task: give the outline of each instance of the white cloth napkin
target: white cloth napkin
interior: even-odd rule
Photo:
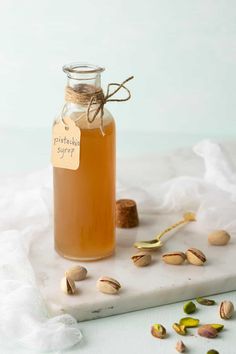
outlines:
[[[80,341],[82,336],[75,319],[69,315],[63,315],[51,318],[37,285],[33,269],[28,256],[28,252],[32,243],[44,232],[51,227],[52,211],[52,183],[51,168],[20,178],[0,179],[0,320],[0,336],[7,338],[13,345],[25,347],[35,352],[63,350],[72,346]],[[202,226],[206,230],[223,228],[232,234],[236,234],[236,175],[230,167],[229,163],[220,146],[209,141],[202,141],[194,147],[194,152],[205,161],[205,173],[202,177],[182,176],[171,179],[163,183],[157,182],[156,177],[157,166],[149,164],[148,159],[138,161],[142,171],[139,175],[127,176],[125,168],[125,161],[121,162],[118,183],[117,197],[132,197],[137,201],[140,212],[164,213],[179,212],[191,210],[196,211],[198,223],[194,223]]]
[[[203,159],[204,165],[204,171],[203,175],[199,177],[183,175],[168,180],[162,183],[155,183],[155,177],[160,173],[159,167],[155,165],[149,169],[146,160],[145,165],[144,172],[140,173],[141,168],[139,169],[138,178],[143,180],[140,184],[137,178],[134,186],[131,181],[136,177],[128,174],[128,180],[125,176],[125,171],[122,171],[118,185],[118,196],[123,197],[128,196],[136,200],[140,211],[147,213],[172,213],[190,211],[196,211],[198,223],[190,224],[195,228],[203,228],[205,232],[215,229],[224,229],[233,235],[236,234],[236,220],[235,216],[236,208],[236,175],[230,162],[220,145],[207,140],[199,143],[193,147],[194,153]],[[150,178],[142,179],[146,169]],[[154,163],[152,158],[152,164]]]
[[[27,348],[32,353],[67,349],[80,341],[82,337],[76,320],[71,315],[62,315],[50,318],[45,304],[42,298],[37,284],[32,266],[28,257],[28,252],[31,244],[44,232],[51,226],[51,210],[52,206],[51,195],[51,169],[46,170],[17,179],[1,180],[0,195],[0,315],[0,336],[4,336],[5,341],[18,348]]]

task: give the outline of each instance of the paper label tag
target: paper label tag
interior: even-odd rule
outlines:
[[[62,121],[56,122],[53,127],[52,136],[52,166],[56,167],[68,169],[75,170],[79,168],[80,158],[80,139],[81,133],[79,127],[77,127],[75,123],[72,119],[68,117],[64,117]]]

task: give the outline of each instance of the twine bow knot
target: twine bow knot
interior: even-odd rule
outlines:
[[[121,102],[129,100],[131,96],[130,90],[124,85],[128,82],[135,77],[131,76],[121,83],[109,83],[107,87],[106,95],[101,88],[98,89],[94,86],[86,84],[80,84],[77,89],[73,89],[70,87],[66,87],[65,96],[65,101],[87,106],[86,113],[86,118],[89,123],[93,123],[99,113],[100,113],[101,123],[101,130],[104,135],[103,129],[103,125],[104,105],[108,102]],[[112,98],[118,91],[123,88],[127,93],[127,97],[123,98]],[[110,92],[110,87],[114,86],[118,87],[114,91]],[[94,105],[98,105],[94,111],[92,115],[92,109]]]
[[[132,79],[133,79],[133,75],[124,81],[120,84],[116,83],[110,83],[108,84],[106,93],[105,96],[102,90],[101,91],[101,96],[99,99],[100,103],[91,118],[90,113],[92,105],[97,103],[97,96],[93,95],[90,100],[89,104],[87,108],[87,118],[90,123],[92,123],[95,119],[97,115],[101,112],[101,116],[103,116],[104,112],[104,105],[108,102],[121,102],[129,100],[131,98],[131,94],[129,89],[125,86],[126,83]],[[128,94],[128,96],[124,98],[110,98],[113,96],[118,92],[122,87]],[[117,87],[114,91],[110,93],[110,88],[113,86],[117,86]]]

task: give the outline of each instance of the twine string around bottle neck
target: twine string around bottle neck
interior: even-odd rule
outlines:
[[[121,83],[109,83],[107,87],[106,94],[104,94],[103,90],[93,85],[85,84],[80,84],[74,89],[68,86],[66,87],[65,92],[65,100],[68,104],[68,102],[81,105],[86,107],[86,118],[89,123],[93,123],[100,112],[101,125],[100,127],[103,134],[104,134],[103,123],[104,109],[104,105],[108,102],[123,102],[129,100],[131,96],[130,90],[124,85],[128,82],[135,77],[131,76],[125,80]],[[126,90],[127,96],[123,98],[112,98],[117,92],[122,89]],[[114,91],[110,92],[110,88],[115,86],[116,88]],[[64,107],[61,115],[63,120],[63,115],[65,112],[65,107]],[[95,104],[96,106],[94,110]]]

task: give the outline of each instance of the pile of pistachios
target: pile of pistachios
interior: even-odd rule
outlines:
[[[198,328],[197,332],[199,336],[207,338],[216,338],[219,334],[224,328],[224,324],[213,323],[200,325],[200,320],[196,318],[190,317],[182,317],[177,324],[177,322],[172,325],[172,328],[178,335],[185,336],[188,334],[189,328]],[[233,316],[234,310],[234,306],[232,302],[226,300],[221,302],[218,310],[220,318],[224,320],[229,320]],[[165,327],[161,324],[154,324],[151,328],[151,333],[155,338],[163,339],[167,337],[167,331]],[[188,315],[195,313],[197,310],[197,306],[193,301],[189,301],[183,305],[183,311]],[[217,305],[215,301],[211,299],[207,299],[199,296],[196,300],[198,304],[206,306],[210,306]],[[179,352],[183,354],[186,350],[186,346],[182,340],[181,340],[176,343],[175,349]],[[218,350],[212,349],[207,352],[207,354],[219,354]]]

